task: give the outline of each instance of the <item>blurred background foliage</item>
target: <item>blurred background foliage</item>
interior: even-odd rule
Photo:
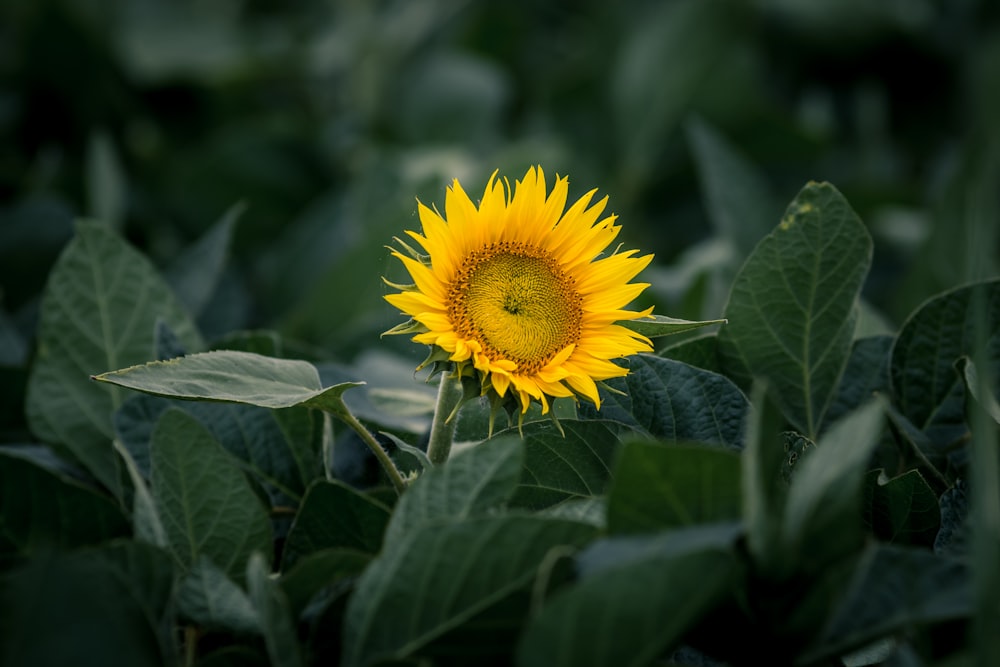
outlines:
[[[0,362],[8,386],[23,387],[45,275],[80,217],[97,217],[113,225],[166,272],[184,279],[184,258],[227,212],[239,222],[215,228],[233,239],[197,315],[207,340],[249,327],[274,329],[319,356],[349,364],[373,349],[391,349],[419,361],[424,353],[404,340],[377,338],[401,318],[383,299],[382,275],[402,279],[383,246],[406,229],[419,229],[414,198],[442,207],[446,183],[457,176],[474,196],[495,168],[514,181],[533,163],[571,178],[571,198],[597,186],[621,219],[624,245],[656,253],[647,297],[661,313],[694,319],[719,316],[733,275],[754,242],[778,221],[785,205],[807,180],[829,180],[845,193],[876,238],[875,263],[864,296],[893,331],[916,305],[937,291],[996,272],[1000,169],[1000,4],[992,0],[729,0],[506,2],[439,0],[4,0],[0,9]],[[4,409],[21,412],[14,397]]]

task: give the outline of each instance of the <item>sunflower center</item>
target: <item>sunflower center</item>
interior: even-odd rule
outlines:
[[[463,263],[449,290],[449,316],[458,334],[478,341],[489,357],[508,359],[518,364],[517,373],[536,373],[559,351],[579,340],[582,311],[582,299],[575,289],[574,282],[547,253],[519,242],[498,242],[470,254]]]

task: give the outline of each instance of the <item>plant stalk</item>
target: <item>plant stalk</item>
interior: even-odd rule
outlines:
[[[406,483],[391,458],[381,445],[368,430],[349,410],[344,409],[336,414],[355,431],[374,454],[393,485],[398,495],[402,495],[406,488]]]
[[[439,387],[439,391],[428,444],[427,455],[432,464],[438,465],[442,464],[448,459],[453,441],[457,419],[451,418],[463,395],[461,382],[460,378],[454,377],[448,373],[442,373]]]

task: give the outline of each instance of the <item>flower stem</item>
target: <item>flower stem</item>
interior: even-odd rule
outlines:
[[[345,409],[337,413],[337,416],[356,432],[374,454],[392,483],[398,495],[402,495],[406,488],[406,483],[391,458],[364,425],[348,410]]]
[[[462,387],[460,378],[454,377],[447,373],[442,373],[439,387],[439,391],[433,419],[427,453],[428,457],[432,464],[438,465],[443,463],[448,459],[452,445],[457,419],[449,419],[462,398]]]

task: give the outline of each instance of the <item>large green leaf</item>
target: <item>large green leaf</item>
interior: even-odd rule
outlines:
[[[739,273],[733,285],[724,314],[730,323],[719,332],[719,351],[730,370],[766,379],[773,395],[788,420],[802,433],[815,440],[835,395],[850,352],[857,315],[858,295],[871,261],[872,242],[866,228],[843,197],[833,186],[823,183],[809,183],[790,204],[779,226],[760,242]]]
[[[298,560],[293,568],[282,572],[279,582],[289,603],[289,607],[294,616],[298,616],[314,597],[321,595],[333,585],[343,580],[357,577],[373,558],[372,554],[345,548],[330,548],[310,553]]]
[[[943,448],[964,437],[968,430],[965,421],[965,380],[954,368],[960,357],[973,356],[979,304],[982,306],[983,326],[987,336],[986,349],[995,395],[1000,395],[996,384],[1000,375],[1000,280],[993,280],[952,290],[927,301],[905,322],[892,349],[890,372],[894,403],[907,418],[930,438],[932,444]]]
[[[891,479],[886,478],[884,471],[880,469],[868,472],[865,479],[863,511],[866,521],[878,538],[898,544],[928,547],[933,546],[941,525],[941,512],[937,495],[924,479],[918,470],[912,470]]]
[[[725,320],[721,319],[702,321],[691,321],[660,315],[652,315],[646,318],[622,321],[621,325],[645,336],[651,338],[673,335],[699,328],[712,325],[725,323]]]
[[[306,408],[269,409],[246,405],[188,401],[174,401],[156,396],[138,394],[129,398],[114,415],[114,425],[118,437],[133,457],[141,472],[149,476],[149,440],[156,421],[163,412],[172,407],[180,409],[197,418],[229,452],[242,462],[245,467],[268,491],[273,504],[298,503],[310,483],[322,475],[321,451],[323,432],[323,414]]]
[[[582,418],[598,418],[621,422],[648,436],[668,440],[684,440],[726,445],[735,448],[741,448],[748,402],[742,392],[726,377],[672,360],[644,354],[628,357],[630,371],[627,376],[606,381],[607,385],[620,393],[604,392],[600,412],[588,404],[582,404],[579,411]]]
[[[695,159],[704,202],[710,222],[717,233],[729,241],[738,252],[741,259],[749,255],[758,241],[768,233],[781,212],[780,206],[760,171],[711,126],[698,118],[687,125],[688,138]]]
[[[390,516],[390,509],[369,496],[338,481],[319,480],[310,487],[297,513],[285,543],[282,561],[282,570],[286,570],[302,557],[322,549],[345,548],[371,554],[377,553],[381,547],[383,535]]]
[[[229,252],[235,225],[245,208],[244,204],[237,204],[232,207],[198,240],[175,258],[165,272],[165,278],[189,312],[196,315],[202,312],[217,289]]]
[[[889,359],[894,337],[886,335],[880,335],[856,339],[852,345],[851,352],[835,396],[825,416],[824,427],[869,401],[876,392],[885,394],[889,391]]]
[[[18,455],[15,449],[2,449],[0,453],[0,561],[11,555],[29,556],[48,549],[68,548],[97,543],[127,534],[128,524],[117,503],[74,479],[51,472]]]
[[[372,563],[359,580],[348,604],[342,662],[349,666],[371,664],[380,660],[415,657],[431,641],[529,585],[544,558],[554,548],[579,547],[593,537],[595,528],[577,522],[528,516],[472,517],[451,523],[425,524],[407,534]]]
[[[123,542],[112,547],[60,554],[50,553],[31,560],[0,578],[0,665],[66,665],[88,663],[111,667],[157,666],[177,663],[171,605],[174,576],[171,559],[157,548],[134,542]]]
[[[104,225],[91,222],[78,223],[76,237],[68,244],[51,271],[41,304],[37,355],[28,380],[26,410],[31,428],[41,440],[65,446],[101,482],[116,492],[119,487],[119,473],[111,443],[113,435],[111,416],[123,399],[122,390],[90,382],[92,374],[153,359],[153,339],[156,322],[163,319],[189,350],[202,347],[200,337],[186,313],[149,261]]]
[[[865,645],[876,639],[905,631],[910,632],[926,624],[969,616],[972,610],[971,579],[967,563],[962,560],[933,554],[927,550],[880,544],[867,548],[857,567],[854,576],[810,657],[834,656]]]
[[[207,557],[202,556],[198,558],[188,572],[183,575],[178,583],[176,599],[179,614],[188,621],[204,629],[256,634],[261,631],[261,623],[247,594]]]
[[[737,453],[727,449],[702,446],[683,446],[641,441],[632,441],[625,443],[615,469],[613,483],[609,492],[607,512],[608,531],[613,534],[651,532],[706,523],[739,520],[741,512],[740,458]]]
[[[446,463],[427,470],[411,485],[395,507],[385,534],[386,549],[399,549],[397,543],[406,535],[429,523],[459,521],[471,516],[482,515],[508,500],[513,492],[520,476],[524,458],[524,444],[513,436],[503,436],[488,440],[452,455]]]
[[[270,554],[272,550],[271,527],[266,511],[232,458],[196,419],[178,410],[172,408],[160,418],[152,436],[151,451],[151,477],[153,497],[169,542],[170,551],[184,568],[191,568],[201,556],[207,557],[235,581],[242,582],[248,557],[255,551]]]
[[[173,398],[206,400],[238,403],[270,408],[283,408],[299,406],[313,407],[342,415],[346,410],[341,397],[343,392],[359,383],[347,382],[323,388],[315,365],[305,361],[273,358],[246,352],[230,350],[220,350],[190,355],[165,361],[157,361],[96,375],[94,379],[151,394]]]
[[[574,498],[590,498],[603,494],[611,475],[611,467],[619,446],[618,425],[595,420],[590,421],[560,420],[558,429],[552,422],[535,422],[522,426],[525,454],[523,468],[516,492],[510,501],[512,505],[538,509]]]
[[[807,571],[858,548],[862,541],[861,519],[862,487],[865,468],[879,440],[883,425],[883,410],[880,403],[873,401],[832,426],[819,441],[815,450],[798,464],[792,477],[782,521],[782,562],[771,564],[786,572],[793,568]]]
[[[702,526],[693,531],[681,530],[638,542],[630,538],[600,542],[589,549],[580,557],[611,563],[597,568],[584,568],[583,580],[556,593],[529,622],[517,650],[517,664],[523,667],[565,667],[617,665],[649,665],[682,640],[685,632],[699,622],[732,588],[738,579],[740,568],[730,546],[705,537]],[[588,557],[588,552],[598,550],[615,554],[611,559],[605,556]]]
[[[269,559],[259,553],[253,553],[247,564],[246,580],[250,596],[257,614],[261,621],[260,626],[264,636],[267,651],[272,667],[300,667],[304,664],[295,624],[291,616],[288,600],[278,583],[270,577]]]

